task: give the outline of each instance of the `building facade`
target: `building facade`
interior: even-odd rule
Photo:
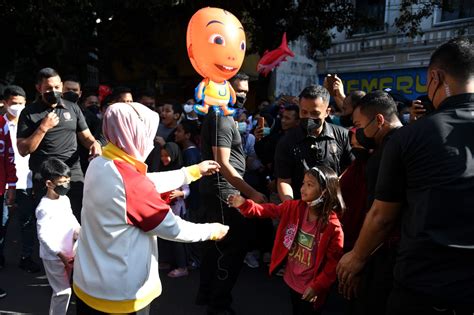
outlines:
[[[442,43],[452,38],[463,35],[474,39],[474,0],[449,0],[450,11],[436,8],[433,14],[422,21],[421,28],[423,35],[411,38],[402,34],[394,25],[395,20],[400,14],[400,5],[402,0],[355,0],[356,13],[368,15],[371,22],[369,26],[356,30],[352,36],[348,36],[345,32],[335,33],[332,47],[326,53],[317,55],[317,69],[321,85],[326,74],[337,74],[343,81],[346,93],[355,90],[391,89],[400,93],[409,99],[414,99],[420,95],[426,94],[426,72],[431,53]]]

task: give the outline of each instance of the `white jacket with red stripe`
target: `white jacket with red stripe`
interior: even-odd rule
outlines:
[[[8,124],[4,118],[4,117],[0,115],[0,161],[1,165],[0,170],[0,193],[2,196],[5,192],[7,183],[9,187],[15,187],[17,181],[16,170],[14,162],[14,150],[12,146],[11,139],[9,132]]]
[[[109,144],[104,148],[103,155],[91,161],[85,177],[81,228],[74,268],[74,290],[77,296],[92,308],[108,313],[127,313],[139,310],[148,305],[155,298],[160,295],[162,290],[158,271],[158,253],[156,236],[166,239],[183,242],[196,242],[210,239],[212,230],[208,224],[196,224],[185,221],[174,215],[167,204],[161,199],[159,193],[175,189],[199,177],[199,170],[196,166],[175,171],[156,173],[146,176],[146,166],[135,160],[113,145]]]

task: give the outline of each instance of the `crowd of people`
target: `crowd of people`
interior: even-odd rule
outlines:
[[[186,277],[191,269],[199,269],[200,279],[196,304],[207,306],[207,314],[235,314],[232,308],[232,291],[244,263],[253,269],[268,263],[270,274],[279,274],[288,287],[293,314],[323,314],[335,307],[344,314],[472,314],[474,310],[474,240],[473,235],[474,179],[474,46],[468,39],[456,38],[440,46],[432,55],[427,75],[427,94],[410,102],[391,90],[353,91],[346,96],[341,78],[329,74],[322,85],[309,85],[297,96],[282,95],[275,102],[263,101],[254,109],[246,103],[250,78],[241,72],[229,81],[236,93],[235,115],[225,116],[211,109],[207,115],[196,115],[193,97],[183,104],[175,100],[157,100],[154,91],[115,87],[108,96],[83,88],[76,76],[60,76],[52,67],[39,70],[36,83],[37,98],[29,102],[23,89],[15,85],[7,86],[3,94],[5,113],[0,119],[0,140],[3,145],[0,182],[2,209],[0,217],[0,270],[4,265],[4,246],[8,231],[8,212],[17,211],[21,229],[21,255],[18,266],[31,274],[41,271],[41,264],[33,259],[36,234],[43,266],[52,290],[50,314],[65,314],[73,291],[76,297],[76,314],[148,314],[150,303],[162,293],[158,270],[167,270],[167,277]],[[7,295],[0,288],[0,298]]]

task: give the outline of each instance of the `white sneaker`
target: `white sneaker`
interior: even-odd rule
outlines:
[[[253,268],[257,268],[259,267],[259,263],[258,261],[253,254],[254,253],[248,252],[250,253],[247,253],[245,258],[244,261],[244,262],[248,267]]]

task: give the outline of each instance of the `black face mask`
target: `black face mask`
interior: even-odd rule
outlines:
[[[237,93],[236,97],[236,101],[235,106],[238,108],[243,108],[246,101],[246,96],[238,95]]]
[[[364,129],[365,129],[376,120],[375,119],[374,117],[364,128],[359,128],[356,131],[356,138],[359,144],[367,150],[374,149],[377,147],[375,140],[375,135],[377,134],[380,129],[378,129],[376,133],[371,137],[366,136],[364,132]]]
[[[56,185],[56,187],[54,189],[55,192],[59,195],[63,196],[67,194],[70,189],[70,183],[65,183],[61,185]]]
[[[86,108],[88,109],[88,110],[97,115],[100,111],[100,107],[97,105],[92,105]]]
[[[356,131],[356,138],[359,144],[363,147],[368,150],[377,148],[376,147],[376,143],[374,138],[372,137],[367,137],[364,132],[364,128],[358,128]]]
[[[79,94],[76,93],[72,91],[67,91],[69,92],[65,92],[62,94],[62,98],[71,102],[76,103],[79,99]]]
[[[370,155],[369,151],[363,148],[354,147],[356,148],[352,148],[351,151],[354,156],[356,160],[365,161],[370,157]]]
[[[427,94],[428,98],[431,103],[432,104],[438,91],[440,85],[439,83],[435,90],[432,97],[429,96],[429,89],[431,85],[431,84],[434,80],[433,78],[429,83],[427,87]]]
[[[308,136],[309,136],[313,135],[315,131],[321,127],[323,122],[321,119],[305,118],[301,118],[300,121],[300,125],[303,130],[306,134]]]
[[[43,93],[43,100],[49,105],[57,104],[60,100],[62,93],[58,91],[48,91],[50,92]]]

